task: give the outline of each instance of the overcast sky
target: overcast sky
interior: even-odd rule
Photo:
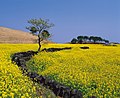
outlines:
[[[52,39],[55,42],[60,42],[62,43],[71,41],[72,37],[76,37],[79,35],[84,35],[91,36],[91,35],[95,36],[99,36],[109,40],[113,42],[120,42],[120,0],[0,0],[0,26],[26,31],[25,27],[28,26],[27,20],[31,19],[32,18],[37,18],[49,19],[51,23],[52,22],[56,25],[48,31],[53,34]]]

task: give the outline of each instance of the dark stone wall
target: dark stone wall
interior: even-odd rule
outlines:
[[[45,86],[47,88],[51,89],[57,97],[58,96],[65,98],[83,98],[83,96],[81,92],[76,89],[72,89],[62,84],[50,79],[38,74],[34,72],[28,72],[28,70],[26,66],[26,61],[30,60],[32,57],[33,56],[37,54],[39,52],[31,51],[26,51],[28,52],[23,52],[15,53],[12,57],[12,61],[16,63],[21,69],[23,71],[23,75],[24,74],[28,76],[35,82],[39,83],[41,85]],[[54,50],[55,51],[60,50],[62,49],[58,49]],[[47,50],[48,52],[52,50],[50,49],[51,50]],[[67,48],[70,49],[72,48]],[[46,51],[46,49],[44,50]],[[63,48],[62,50],[64,50]],[[53,52],[53,50],[51,51]]]
[[[26,51],[28,52],[23,52],[15,53],[12,57],[12,61],[14,62],[22,69],[23,73],[24,74],[30,77],[33,81],[38,83],[46,87],[47,88],[48,88],[52,90],[56,96],[59,96],[65,98],[83,98],[82,95],[82,93],[76,89],[71,89],[68,87],[53,80],[47,78],[41,75],[36,74],[38,73],[32,72],[28,72],[28,70],[26,66],[26,61],[30,60],[32,56],[38,53],[39,52],[31,51]],[[55,51],[59,50],[60,49],[56,49]]]
[[[63,48],[51,48],[45,49],[47,48],[42,49],[42,51],[50,52],[54,52],[64,50],[68,50],[73,48],[70,47],[67,47]]]
[[[89,47],[87,46],[84,46],[79,48],[83,49],[89,49]]]

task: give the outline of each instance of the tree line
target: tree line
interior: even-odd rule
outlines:
[[[79,43],[77,44],[88,43],[109,43],[109,40],[107,40],[97,36],[78,36],[77,38],[73,38],[71,41],[72,44],[76,44]]]

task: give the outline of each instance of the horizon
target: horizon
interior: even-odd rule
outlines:
[[[0,16],[0,26],[18,30],[23,30],[21,31],[29,32],[25,27],[30,25],[26,21],[32,18],[34,18],[39,19],[37,18],[49,19],[51,23],[55,23],[55,26],[50,29],[49,32],[52,33],[52,41],[62,43],[69,42],[74,38],[75,38],[80,35],[87,36],[99,36],[108,40],[111,42],[116,42],[120,43],[120,27],[119,29],[120,23],[120,0],[90,0],[92,1],[86,0],[70,0],[72,1],[66,0],[62,0],[58,1],[54,0],[48,1],[50,0],[40,0],[42,1],[37,0],[33,1],[25,0],[1,0],[0,7],[0,13],[2,13]]]

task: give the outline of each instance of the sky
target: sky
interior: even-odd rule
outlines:
[[[29,32],[26,30],[26,26],[30,26],[29,25],[27,21],[34,18],[34,19],[38,19],[40,18],[45,19],[49,19],[51,23],[55,23],[55,26],[48,30],[51,34],[52,32],[52,41],[62,43],[69,42],[74,38],[75,38],[80,35],[85,36],[99,36],[108,40],[112,42],[119,42],[120,44],[120,0],[0,0],[0,26]]]

